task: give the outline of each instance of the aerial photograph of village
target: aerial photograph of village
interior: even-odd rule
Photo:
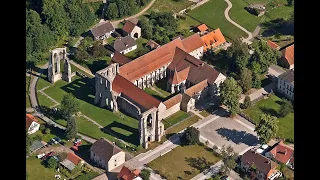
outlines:
[[[294,180],[294,0],[26,0],[26,180],[234,180]]]

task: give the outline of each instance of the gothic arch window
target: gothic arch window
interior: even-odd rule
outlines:
[[[150,127],[152,126],[152,115],[150,113],[147,118],[147,126]]]

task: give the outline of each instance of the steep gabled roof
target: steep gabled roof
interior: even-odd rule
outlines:
[[[121,93],[127,96],[137,104],[143,107],[147,110],[152,108],[154,107],[158,107],[161,102],[152,96],[148,94],[141,89],[137,87],[132,83],[118,74],[113,81],[112,85],[113,89],[113,91],[117,92],[119,94]]]
[[[122,151],[120,148],[108,140],[102,138],[98,140],[91,146],[90,151],[91,151],[96,154],[96,156],[100,157],[100,158],[105,160],[105,162],[108,162],[112,156]]]
[[[96,26],[91,29],[91,31],[94,37],[101,36],[108,32],[113,31],[114,29],[113,25],[109,22],[102,22],[104,23],[100,23],[96,25]]]
[[[168,82],[171,84],[179,84],[185,80],[187,80],[187,79],[189,73],[190,67],[188,67],[184,69],[178,72],[177,72],[175,68],[173,76],[170,76]]]
[[[278,164],[271,160],[265,157],[251,149],[244,153],[241,158],[241,162],[245,163],[243,164],[249,164],[247,165],[252,166],[254,163],[256,167],[259,171],[260,171],[267,175],[270,171],[271,170],[275,169],[278,165]]]
[[[214,48],[220,45],[225,42],[226,42],[226,41],[219,28],[217,29],[212,31],[202,36],[201,38],[203,42],[204,47],[204,51],[206,51],[206,50],[211,48],[212,47]]]
[[[200,38],[199,34],[194,34],[182,40],[183,46],[184,46],[184,50],[188,53],[189,53],[203,46],[203,43],[201,37]]]
[[[177,104],[181,102],[182,100],[182,94],[180,93],[172,97],[164,102],[163,103],[166,107],[168,109]]]
[[[39,123],[37,119],[31,114],[26,114],[26,128],[28,129],[32,123],[32,122],[36,122]]]
[[[112,61],[115,63],[119,63],[119,66],[121,66],[125,64],[130,62],[131,60],[131,59],[122,54],[118,51],[115,51],[114,54],[113,58],[112,56]]]
[[[73,163],[73,164],[78,165],[78,164],[81,160],[82,159],[73,153],[70,152],[67,154],[67,158],[65,159],[67,159]]]
[[[280,46],[276,44],[276,43],[269,40],[267,42],[268,46],[274,49],[278,50],[280,47]]]
[[[124,36],[126,37],[122,37],[114,41],[114,46],[113,46],[115,50],[120,52],[136,45],[137,45],[136,41],[130,36]]]
[[[137,24],[138,23],[134,22],[134,20],[127,20],[125,24],[122,29],[124,31],[130,34]]]
[[[187,89],[186,88],[185,94],[189,95],[191,97],[196,93],[200,92],[201,91],[207,87],[208,86],[207,79],[204,80],[199,83],[192,86]]]
[[[272,153],[274,157],[276,160],[285,164],[288,162],[293,155],[294,149],[291,147],[287,145],[286,145],[281,141],[269,152]]]
[[[287,47],[281,51],[282,53],[282,55],[284,58],[289,64],[289,65],[293,65],[294,63],[294,44],[291,45]]]
[[[132,180],[138,176],[139,176],[139,175],[141,171],[139,169],[131,170],[125,166],[123,166],[121,170],[117,176],[118,179],[125,180]]]

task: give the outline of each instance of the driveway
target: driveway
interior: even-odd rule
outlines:
[[[231,145],[237,153],[241,154],[252,147],[257,145],[258,143],[257,135],[254,131],[254,125],[248,122],[242,122],[241,120],[228,118],[224,117],[220,117],[200,128],[200,135],[202,140],[208,140],[212,145],[215,144],[220,148],[224,145],[226,146]]]

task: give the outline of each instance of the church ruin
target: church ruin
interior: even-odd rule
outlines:
[[[71,82],[71,79],[73,75],[71,72],[71,66],[69,60],[67,59],[66,52],[66,48],[57,48],[51,51],[51,55],[49,60],[48,73],[48,81],[52,83],[54,83],[59,80],[64,80],[68,82]],[[60,71],[60,65],[62,59],[64,67],[63,72]]]

